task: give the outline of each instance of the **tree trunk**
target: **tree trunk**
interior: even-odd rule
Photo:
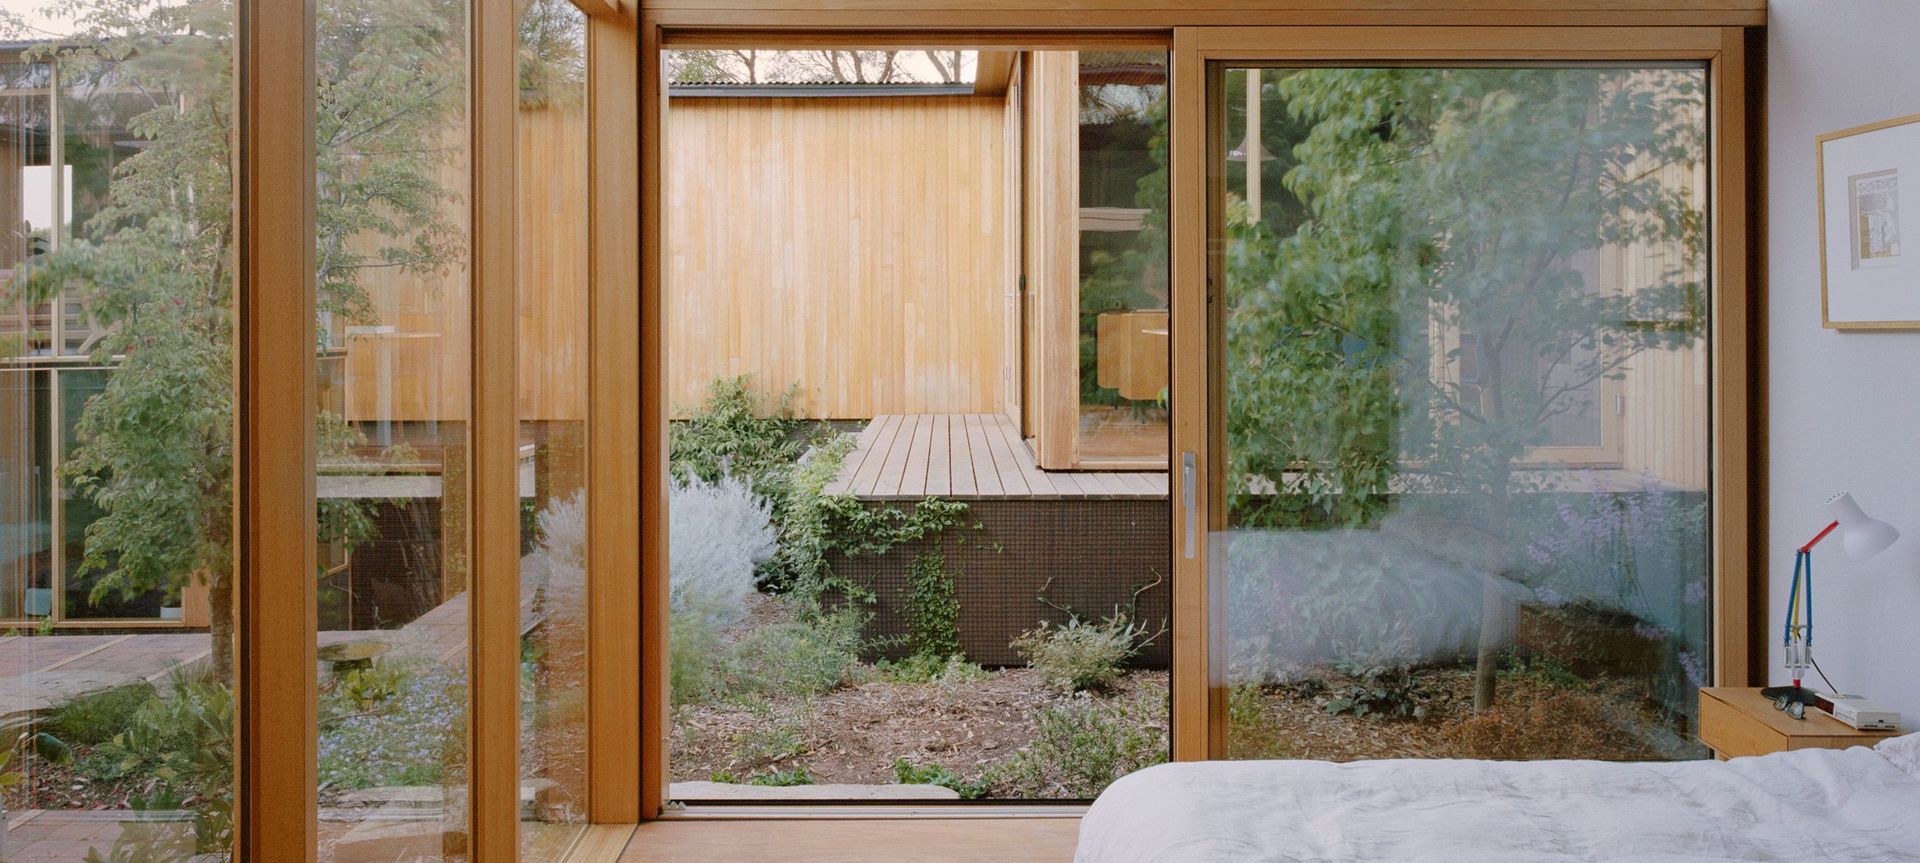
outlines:
[[[1505,641],[1507,613],[1507,598],[1500,585],[1507,561],[1512,560],[1509,549],[1511,496],[1509,490],[1511,479],[1511,464],[1504,464],[1492,473],[1490,490],[1492,497],[1488,511],[1487,533],[1494,548],[1482,579],[1482,624],[1477,646],[1474,697],[1474,712],[1479,713],[1493,706],[1496,698],[1496,677],[1500,653]]]
[[[218,568],[208,574],[209,632],[211,640],[210,656],[213,680],[229,687],[234,687],[232,650],[234,631],[233,578],[230,573]]]
[[[1501,642],[1501,625],[1504,615],[1503,598],[1494,573],[1488,572],[1482,578],[1482,626],[1477,647],[1473,710],[1477,713],[1487,710],[1494,704],[1496,695],[1496,675]]]

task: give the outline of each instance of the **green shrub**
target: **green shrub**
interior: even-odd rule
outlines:
[[[949,529],[966,525],[971,506],[963,502],[927,497],[910,508],[895,506],[870,507],[852,495],[824,495],[824,486],[839,468],[836,460],[833,472],[809,476],[805,484],[797,484],[782,526],[779,552],[769,566],[770,584],[815,603],[826,603],[835,595],[869,604],[876,600],[869,586],[836,577],[827,562],[830,553],[871,557],[882,555],[899,545],[940,536]],[[844,453],[823,458],[842,459]]]
[[[159,782],[147,785],[146,802],[167,801],[151,808],[184,809],[183,800],[192,802],[200,852],[228,847],[231,843],[232,766],[234,762],[234,704],[229,688],[203,674],[176,673],[169,681],[170,692],[163,696],[148,686],[149,697],[137,706],[120,730],[96,746],[91,755],[75,764],[79,772],[98,781],[116,781],[129,778],[155,779]],[[149,859],[135,850],[134,860]],[[117,844],[113,851],[117,856],[123,849]]]
[[[965,781],[948,769],[937,764],[917,765],[904,758],[897,758],[893,765],[895,781],[900,784],[934,785],[954,790],[961,799],[978,799],[985,796],[989,790],[987,783],[983,780]]]
[[[1425,703],[1432,695],[1428,688],[1416,680],[1411,669],[1404,667],[1375,667],[1361,672],[1358,682],[1345,693],[1329,701],[1325,709],[1332,714],[1348,713],[1358,717],[1379,719],[1414,720],[1424,719],[1428,715]]]
[[[233,710],[231,694],[224,686],[205,678],[177,675],[171,682],[172,692],[164,696],[155,692],[135,710],[121,730],[96,746],[84,769],[101,779],[117,779],[129,776],[160,774],[169,778],[195,777],[209,770],[219,774],[230,769],[230,760],[205,761],[224,749],[230,759]],[[205,777],[218,784],[218,777]]]
[[[389,662],[350,670],[335,676],[332,682],[335,694],[346,704],[359,709],[368,709],[396,694],[408,675],[403,664]]]
[[[864,615],[850,608],[830,613],[811,615],[800,621],[764,624],[745,631],[722,651],[718,672],[720,693],[732,698],[764,696],[801,698],[830,691],[849,679],[858,665]]]
[[[746,701],[769,698],[803,698],[829,691],[852,679],[858,668],[865,614],[850,608],[827,613],[803,612],[798,619],[760,624],[738,633],[730,642],[699,614],[675,614],[670,621],[670,690],[674,704],[698,704],[715,700]]]
[[[1000,797],[1092,799],[1120,776],[1166,761],[1170,750],[1166,726],[1167,692],[1157,688],[1127,699],[1107,702],[1082,694],[1059,704],[1044,707],[1035,713],[1036,736],[1028,746],[989,769],[982,781]]]
[[[893,683],[921,684],[928,683],[952,684],[976,682],[988,678],[990,672],[958,655],[943,657],[924,654],[911,654],[897,661],[881,660],[874,668],[883,679]]]
[[[156,696],[156,689],[149,683],[139,682],[81,695],[55,708],[39,727],[69,743],[95,747],[130,727],[137,711]]]
[[[1123,673],[1125,663],[1161,634],[1148,631],[1144,625],[1134,622],[1123,612],[1117,612],[1103,621],[1094,624],[1072,615],[1065,625],[1056,627],[1047,622],[1016,637],[1010,644],[1013,649],[1028,660],[1031,666],[1040,672],[1045,683],[1059,692],[1072,693],[1105,688]]]
[[[800,591],[822,580],[827,567],[826,556],[834,547],[834,537],[829,529],[830,507],[824,488],[838,475],[846,457],[856,445],[852,435],[834,435],[821,439],[793,465],[786,488],[787,495],[777,508],[779,537],[777,552],[761,569],[763,584],[778,591]]]
[[[750,780],[748,784],[759,786],[780,787],[788,787],[814,784],[814,779],[806,765],[801,765],[793,768],[771,772],[757,776]]]
[[[669,624],[669,680],[671,702],[676,705],[703,703],[712,697],[718,684],[715,677],[720,641],[716,626],[704,615],[691,611],[671,614]]]
[[[694,476],[707,482],[717,482],[723,474],[744,478],[754,491],[773,502],[777,513],[787,498],[790,468],[808,446],[795,436],[804,423],[792,417],[792,401],[799,388],[794,387],[766,406],[754,389],[750,374],[731,378],[718,378],[710,383],[706,402],[688,412],[687,418],[671,425],[669,443],[670,472],[680,481]]]

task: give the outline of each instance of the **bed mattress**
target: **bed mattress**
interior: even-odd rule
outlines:
[[[1203,861],[1435,861],[1847,861],[1920,861],[1920,734],[1909,734],[1867,749],[1805,750],[1719,762],[1619,763],[1580,761],[1508,762],[1453,760],[1384,760],[1340,764],[1308,761],[1203,762],[1160,765],[1122,778],[1104,791],[1083,819],[1076,863],[1199,863]]]

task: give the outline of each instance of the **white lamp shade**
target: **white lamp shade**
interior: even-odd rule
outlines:
[[[1829,499],[1828,505],[1838,523],[1844,552],[1849,559],[1857,562],[1866,560],[1889,548],[1900,536],[1900,532],[1888,523],[1867,516],[1849,493],[1842,492]]]

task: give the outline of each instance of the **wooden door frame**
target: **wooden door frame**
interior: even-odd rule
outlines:
[[[1711,478],[1714,680],[1717,685],[1745,685],[1764,676],[1765,650],[1755,645],[1765,611],[1764,574],[1752,538],[1760,535],[1754,503],[1765,483],[1763,456],[1750,429],[1756,398],[1750,370],[1760,367],[1750,310],[1758,303],[1751,231],[1758,201],[1749,172],[1754,96],[1749,90],[1749,33],[1743,26],[1586,28],[1542,27],[1362,27],[1200,28],[1176,30],[1175,75],[1181,96],[1173,102],[1175,394],[1208,392],[1208,410],[1177,413],[1174,430],[1176,464],[1192,453],[1204,478],[1193,520],[1206,526],[1192,538],[1176,534],[1175,618],[1184,610],[1187,627],[1175,633],[1175,680],[1207,680],[1206,697],[1175,687],[1175,757],[1224,757],[1226,671],[1213,662],[1223,649],[1222,579],[1209,579],[1207,534],[1225,529],[1224,386],[1219,370],[1224,312],[1217,276],[1220,250],[1209,246],[1220,227],[1210,201],[1219,199],[1203,159],[1213,158],[1208,141],[1219,137],[1220,106],[1193,109],[1221,96],[1218,76],[1225,62],[1331,64],[1382,62],[1566,61],[1696,61],[1706,64],[1709,84],[1711,335]],[[1186,533],[1190,520],[1176,516],[1176,532]],[[1206,715],[1198,728],[1191,719],[1197,711]]]
[[[235,233],[234,591],[236,688],[234,854],[238,861],[313,861],[317,858],[316,464],[315,247],[315,10],[310,0],[258,0],[236,5],[234,180]],[[463,551],[469,561],[469,729],[466,744],[471,789],[465,803],[470,855],[481,862],[514,860],[519,851],[519,506],[517,477],[515,198],[517,4],[475,4],[469,34],[471,353],[471,437],[465,472],[473,509]],[[611,455],[592,484],[596,519],[589,533],[618,548],[606,527],[622,515],[618,467],[634,463],[639,443],[622,438],[621,408],[638,404],[637,377],[622,364],[638,354],[614,347],[594,352],[593,392],[608,408],[593,423],[590,447]],[[621,318],[621,303],[636,308],[639,242],[630,196],[599,194],[594,201],[615,214],[598,219],[591,253],[600,289],[591,299],[599,345],[611,334],[631,345],[637,314]],[[638,673],[638,646],[630,657],[613,656],[606,646],[638,638],[628,615],[608,637],[607,609],[619,610],[618,554],[598,558],[590,589],[611,601],[595,607],[600,665],[616,669],[598,690],[604,696],[633,691],[619,676]],[[605,127],[624,141],[598,151],[600,173],[636,178],[638,139],[634,111],[602,110]],[[637,771],[616,771],[617,781],[595,773],[596,820],[634,820],[638,806],[622,811],[618,791],[637,788]],[[634,29],[630,12],[605,0],[577,0],[601,36]],[[615,102],[634,93],[631,61],[621,67],[617,46],[594,74]],[[619,735],[602,734],[593,751],[619,761]],[[616,709],[594,703],[592,720],[617,715]]]
[[[1747,371],[1755,365],[1750,230],[1756,220],[1748,125],[1755,109],[1748,56],[1766,16],[1764,0],[1577,0],[1573,9],[1563,0],[1352,0],[1338,4],[1317,0],[1145,2],[1122,0],[1063,0],[1038,6],[999,0],[949,0],[913,5],[890,0],[841,0],[829,8],[801,0],[670,0],[643,4],[638,21],[640,220],[639,300],[641,469],[638,507],[644,514],[640,553],[640,628],[642,741],[630,775],[638,781],[638,818],[658,818],[666,801],[666,585],[664,353],[661,131],[665,101],[658,75],[663,47],[813,46],[852,47],[964,45],[1018,50],[1172,43],[1169,76],[1171,154],[1173,397],[1217,388],[1200,347],[1218,339],[1218,321],[1207,313],[1207,239],[1206,210],[1207,60],[1282,58],[1339,61],[1393,56],[1401,60],[1502,59],[1702,60],[1710,64],[1714,104],[1715,285],[1714,512],[1716,682],[1749,681],[1766,658],[1755,613],[1764,614],[1764,583],[1749,556],[1764,478],[1748,431],[1759,393]],[[1207,618],[1223,585],[1206,577],[1207,528],[1219,522],[1221,477],[1200,472],[1186,483],[1181,455],[1223,451],[1219,425],[1198,410],[1175,413],[1171,465],[1174,577],[1173,757],[1178,761],[1216,757],[1224,752],[1224,670],[1209,662],[1224,632]],[[1228,24],[1285,25],[1251,29]]]

